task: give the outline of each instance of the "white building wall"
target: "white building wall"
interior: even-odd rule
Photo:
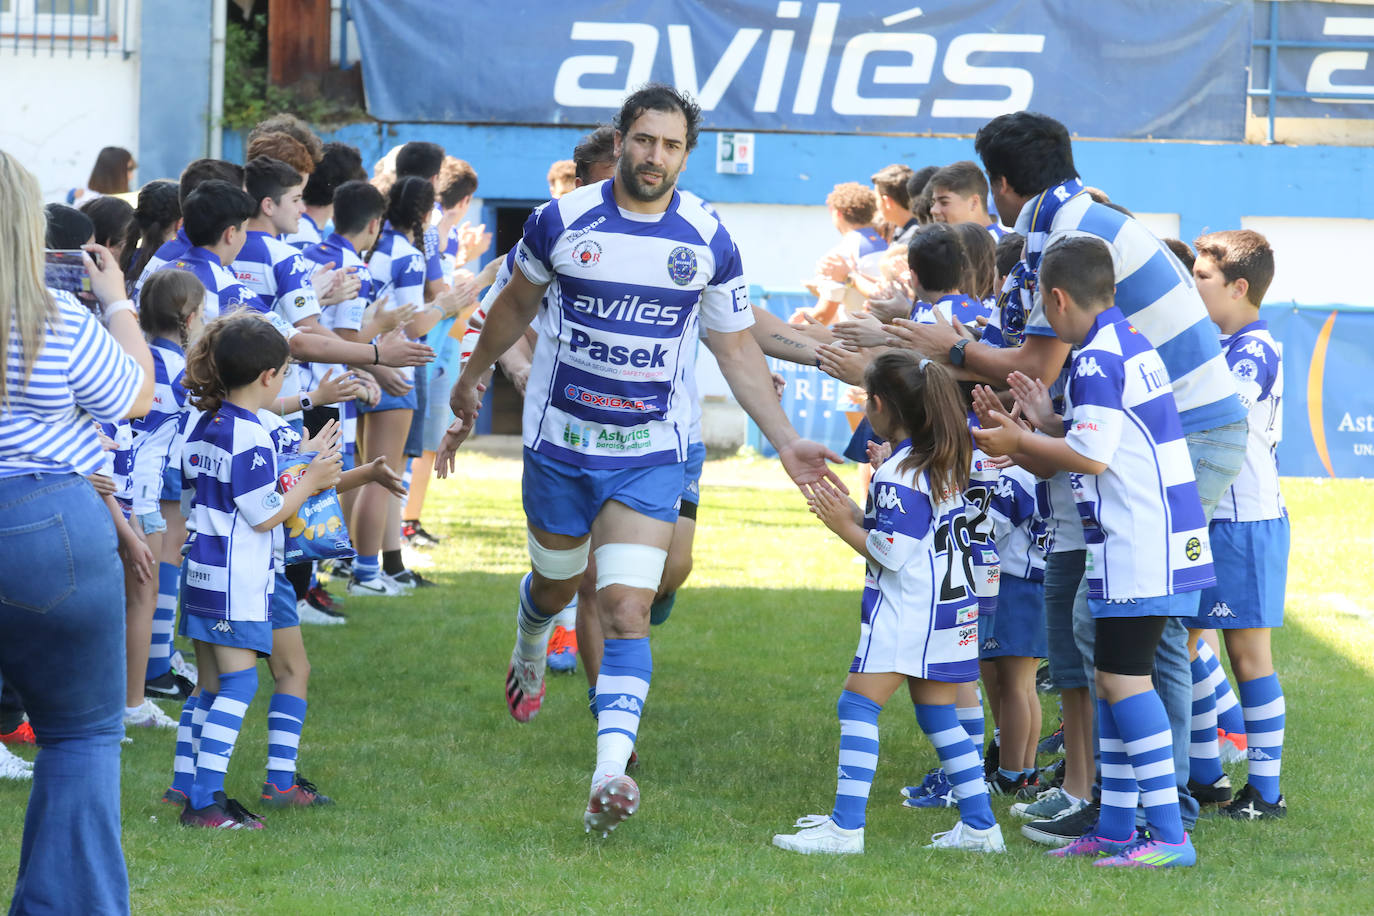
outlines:
[[[46,201],[63,201],[69,188],[84,188],[100,148],[117,145],[131,151],[137,159],[139,112],[139,54],[125,59],[122,53],[85,55],[84,48],[74,50],[69,57],[62,38],[58,52],[50,57],[46,45],[38,50],[0,48],[0,146],[38,177]],[[135,183],[157,177],[135,174]],[[174,87],[168,87],[168,98],[175,98]]]
[[[1301,304],[1374,307],[1374,288],[1369,284],[1365,267],[1370,251],[1374,249],[1374,220],[1352,219],[1253,216],[1241,218],[1242,227],[1260,232],[1267,238],[1274,251],[1275,276],[1265,298],[1267,304],[1294,302]]]

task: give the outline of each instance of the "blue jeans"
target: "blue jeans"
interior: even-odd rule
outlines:
[[[121,846],[120,795],[120,746],[125,687],[124,606],[123,574],[110,513],[87,481],[75,474],[30,474],[0,479],[0,670],[6,683],[21,694],[39,745],[10,913],[129,913],[130,905],[127,873]],[[57,670],[78,673],[55,678]]]
[[[1185,829],[1191,830],[1200,807],[1187,790],[1192,711],[1192,680],[1186,628],[1179,618],[1171,618],[1166,625],[1155,655],[1154,686],[1165,707],[1171,727],[1175,773],[1179,791],[1180,811]],[[1235,480],[1243,465],[1248,427],[1245,420],[1186,435],[1204,513],[1209,521],[1222,494]],[[1092,675],[1095,625],[1087,604],[1087,578],[1080,583],[1074,606],[1074,637],[1083,655],[1094,710],[1096,706],[1095,680]],[[1094,746],[1095,762],[1100,764],[1095,723]]]

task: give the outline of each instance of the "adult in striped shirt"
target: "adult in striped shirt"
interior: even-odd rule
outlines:
[[[102,450],[94,421],[113,422],[145,414],[153,394],[152,362],[113,256],[95,245],[101,264],[87,263],[101,309],[99,317],[68,296],[44,288],[44,220],[38,181],[11,156],[0,150],[0,234],[8,241],[0,250],[0,326],[6,328],[7,360],[0,382],[0,672],[24,700],[40,749],[31,792],[12,908],[14,912],[81,910],[106,913],[129,913],[128,877],[120,844],[120,750],[125,684],[123,578],[111,513],[85,478],[101,468]],[[60,667],[80,674],[54,682],[53,671]]]

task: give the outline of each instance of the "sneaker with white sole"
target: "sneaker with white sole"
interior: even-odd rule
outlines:
[[[403,593],[399,586],[394,585],[387,579],[379,575],[378,577],[368,580],[360,580],[351,577],[345,590],[349,596],[368,597],[394,597]]]
[[[32,763],[12,753],[5,745],[0,745],[0,779],[19,780],[31,780],[33,775],[32,768]]]
[[[1067,794],[1061,787],[1055,787],[1039,793],[1035,801],[1012,804],[1010,811],[1015,816],[1032,820],[1053,819],[1068,809],[1073,803]]]
[[[864,827],[848,829],[838,826],[829,815],[808,815],[798,819],[794,826],[802,829],[793,834],[778,834],[773,836],[772,843],[779,848],[804,854],[862,854],[864,850]]]
[[[402,546],[402,560],[405,566],[409,569],[425,569],[435,567],[435,561],[430,557],[406,546]]]
[[[585,831],[605,837],[638,810],[640,799],[639,790],[634,780],[624,773],[600,778],[594,782],[583,818]]]
[[[396,590],[396,594],[407,594],[413,591],[416,587],[414,583],[407,578],[399,578],[383,571],[378,577],[389,587]]]
[[[122,721],[126,727],[157,728],[176,728],[178,724],[177,720],[171,718],[150,698],[146,698],[133,714],[126,712]]]
[[[932,843],[926,846],[927,849],[953,849],[982,852],[1005,852],[1006,848],[999,824],[995,824],[989,828],[983,829],[972,828],[961,820],[949,831],[932,835]]]
[[[533,719],[539,711],[545,692],[544,676],[547,658],[542,652],[536,659],[524,659],[516,649],[512,655],[505,682],[505,695],[510,714],[519,722],[526,723]]]
[[[303,599],[297,602],[297,614],[300,624],[327,625],[338,625],[346,623],[346,618],[340,614],[331,614],[315,608],[308,600]]]

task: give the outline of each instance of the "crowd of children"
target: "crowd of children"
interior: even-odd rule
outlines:
[[[774,356],[812,362],[854,387],[863,412],[847,454],[871,473],[863,509],[823,481],[808,494],[811,511],[866,562],[858,645],[839,699],[839,775],[832,813],[805,817],[773,843],[801,853],[862,853],[866,805],[878,758],[878,711],[903,684],[941,764],[902,793],[907,807],[958,807],[959,821],[930,846],[996,852],[1006,847],[990,798],[1015,795],[1027,837],[1106,866],[1191,866],[1196,801],[1243,820],[1282,817],[1287,807],[1278,786],[1286,714],[1269,638],[1282,619],[1289,529],[1273,455],[1281,432],[1281,352],[1257,313],[1274,271],[1270,246],[1254,231],[1213,232],[1188,245],[1147,235],[1125,210],[1063,168],[1036,184],[998,159],[996,132],[1039,131],[1058,143],[1053,123],[995,120],[979,138],[983,159],[916,171],[896,164],[827,198],[840,243],[816,265],[816,307],[767,326]],[[224,791],[231,756],[265,656],[276,687],[269,705],[270,754],[257,804],[273,809],[331,803],[297,768],[310,672],[300,624],[338,625],[346,619],[317,576],[327,560],[351,596],[392,598],[432,584],[408,566],[403,543],[437,543],[419,522],[431,467],[445,468],[448,389],[513,265],[506,251],[479,277],[463,269],[488,249],[492,237],[463,220],[478,183],[472,167],[431,143],[405,143],[366,174],[356,148],[321,141],[293,117],[276,116],[249,134],[245,165],[206,158],[139,190],[136,207],[104,195],[49,212],[49,248],[87,247],[123,270],[154,360],[153,408],[142,418],[104,425],[110,460],[99,478],[117,502],[126,587],[127,725],[177,729],[168,800],[188,826],[260,830],[264,823]],[[1206,483],[1195,475],[1191,420],[1204,387],[1212,404],[1245,406],[1244,468]],[[1178,335],[1150,309],[1127,302],[1117,286],[1145,264],[1168,288],[1211,320],[1187,332],[1210,341],[1193,372],[1177,371]],[[338,522],[352,538],[334,557],[292,555],[289,523],[321,494],[341,497]],[[576,598],[546,647],[551,667],[567,671],[581,655],[595,705],[601,641],[595,614],[576,614]],[[1192,667],[1186,773],[1178,773],[1178,710],[1153,684],[1157,654],[1182,638]],[[689,570],[701,456],[699,437],[678,529],[653,610],[660,623]],[[615,174],[612,133],[603,128],[547,176],[554,197]],[[1046,657],[1064,698],[1064,766],[1041,770],[1037,662]],[[1235,798],[1222,766],[1224,744],[1246,747],[1249,781]],[[521,391],[530,371],[530,340],[522,339],[499,362]],[[511,714],[527,722],[540,701],[507,684]],[[1237,703],[1215,656],[1219,628],[1239,684]],[[22,723],[0,735],[5,744],[33,742]],[[0,755],[0,774],[26,778],[26,766]],[[175,650],[174,629],[194,646],[194,665]],[[984,704],[996,723],[985,754]],[[154,701],[180,701],[178,720]],[[1220,409],[1203,426],[1236,420]]]

